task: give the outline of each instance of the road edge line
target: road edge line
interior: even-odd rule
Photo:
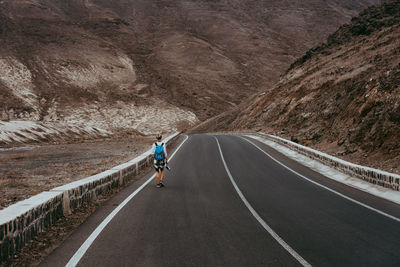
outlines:
[[[292,248],[264,221],[247,200],[239,188],[234,180],[232,175],[226,163],[223,155],[222,150],[217,137],[213,136],[216,140],[222,161],[226,171],[237,193],[245,205],[254,217],[273,238],[288,252],[303,266],[308,266],[306,267],[312,266]]]
[[[90,247],[94,241],[102,231],[108,224],[128,202],[144,188],[148,184],[154,179],[155,175],[154,173],[150,178],[131,194],[120,204],[100,223],[92,233],[75,253],[68,262],[65,266],[68,267],[75,267],[79,262],[86,252]],[[187,134],[185,139],[177,148],[171,156],[170,159],[172,159],[182,146],[189,138]]]
[[[245,140],[254,146],[258,149],[277,163],[298,176],[306,180],[311,183],[312,183],[329,191],[343,198],[361,206],[365,208],[375,212],[386,217],[394,220],[398,222],[400,222],[400,218],[398,218],[392,215],[386,213],[354,199],[343,194],[330,188],[315,181],[309,178],[308,178],[285,165],[273,157],[268,153],[263,150],[251,141],[241,136],[239,137]]]

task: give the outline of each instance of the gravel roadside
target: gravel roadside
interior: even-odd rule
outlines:
[[[80,143],[63,144],[31,145],[22,147],[6,148],[0,148],[0,210],[24,199],[28,198],[39,193],[101,172],[111,168],[119,164],[124,163],[134,158],[150,148],[153,140],[151,137],[126,137],[115,140],[108,139],[104,140],[87,141]]]

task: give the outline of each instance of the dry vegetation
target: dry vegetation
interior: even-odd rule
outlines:
[[[273,88],[258,96],[250,103],[233,112],[229,112],[198,127],[199,131],[215,129],[246,129],[263,130],[327,152],[353,162],[383,169],[392,172],[400,173],[400,119],[400,1],[391,1],[381,6],[372,7],[330,36],[325,43],[312,49],[293,64]]]

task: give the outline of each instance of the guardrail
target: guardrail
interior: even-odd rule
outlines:
[[[262,137],[285,146],[310,158],[314,159],[352,176],[386,188],[389,188],[400,192],[400,175],[395,174],[371,168],[351,163],[327,154],[307,147],[279,137],[259,132],[257,134]]]
[[[150,150],[130,161],[98,174],[53,189],[39,194],[10,206],[0,211],[0,263],[6,260],[11,256],[21,250],[28,241],[33,239],[37,234],[44,231],[54,224],[60,218],[71,213],[78,208],[85,202],[89,202],[96,199],[99,195],[112,189],[123,185],[140,173],[140,171],[152,165],[152,156]],[[180,133],[176,133],[163,140],[168,149]]]

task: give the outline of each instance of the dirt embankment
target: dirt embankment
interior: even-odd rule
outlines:
[[[290,67],[273,89],[260,94],[249,104],[211,120],[197,128],[202,131],[217,129],[233,130],[240,129],[253,129],[272,133],[327,152],[353,162],[386,170],[391,172],[400,173],[400,63],[400,1],[391,1],[383,5],[370,8],[329,37],[326,42],[310,50]]]

